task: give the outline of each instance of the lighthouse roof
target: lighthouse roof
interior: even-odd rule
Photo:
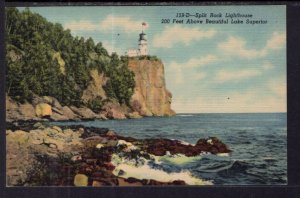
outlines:
[[[143,40],[147,41],[146,36],[147,35],[143,32],[139,34],[140,38],[139,36],[139,41]]]

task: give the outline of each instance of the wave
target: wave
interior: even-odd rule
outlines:
[[[121,176],[119,174],[121,171],[122,173],[121,177],[126,178],[133,177],[139,179],[151,179],[163,182],[171,182],[177,180],[181,180],[185,181],[186,184],[191,185],[213,185],[212,181],[204,180],[196,177],[191,174],[192,173],[188,171],[174,172],[170,172],[170,173],[160,169],[157,167],[155,168],[149,165],[149,160],[145,159],[146,158],[141,157],[137,160],[142,160],[138,164],[136,160],[129,160],[121,157],[113,153],[112,158],[112,163],[115,167],[113,174],[117,176]]]
[[[184,171],[176,173],[177,172],[169,173],[168,173],[162,170],[156,169],[151,168],[148,164],[143,165],[138,167],[127,164],[118,164],[113,172],[114,175],[118,175],[118,174],[121,169],[125,173],[121,176],[125,178],[133,177],[139,179],[151,179],[163,182],[171,182],[177,180],[182,180],[186,182],[187,184],[192,185],[212,185],[212,181],[205,181],[201,179],[195,177],[188,171]]]
[[[192,117],[196,115],[191,114],[178,114],[175,116],[184,117]]]
[[[231,155],[228,153],[218,153],[217,156],[224,157],[229,157]]]
[[[201,155],[189,157],[182,154],[177,154],[175,155],[169,155],[159,156],[155,156],[156,161],[159,163],[164,162],[166,163],[170,163],[176,165],[183,165],[188,164],[201,159],[202,157]]]
[[[224,164],[216,164],[215,166],[211,166],[196,170],[198,171],[196,172],[211,173],[218,173],[227,172],[225,173],[233,172],[237,173],[238,172],[244,172],[248,167],[247,163],[239,161],[234,161],[230,163],[229,164],[224,162]]]
[[[157,129],[145,129],[146,132],[159,132],[161,130]]]

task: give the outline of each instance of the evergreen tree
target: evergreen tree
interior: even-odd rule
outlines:
[[[6,21],[5,25],[6,47],[7,54],[6,58],[7,66],[6,78],[7,82],[6,91],[9,96],[20,102],[30,101],[34,94],[42,96],[44,95],[56,97],[63,105],[74,105],[78,106],[83,105],[81,99],[83,92],[87,87],[91,79],[89,70],[97,68],[100,73],[103,72],[109,79],[105,88],[107,96],[112,99],[116,99],[121,103],[128,103],[130,98],[133,93],[134,85],[133,73],[128,70],[127,65],[127,59],[121,56],[121,60],[115,52],[110,57],[107,51],[103,46],[101,42],[95,44],[92,38],[85,39],[72,36],[70,30],[64,30],[61,24],[48,22],[45,18],[38,14],[32,12],[27,8],[21,13],[17,8],[6,8]],[[97,110],[102,106],[102,98],[97,98],[88,104],[92,107]]]

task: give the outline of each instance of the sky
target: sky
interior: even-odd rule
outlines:
[[[70,29],[73,36],[91,37],[96,42],[101,42],[110,53],[116,52],[120,55],[125,55],[126,49],[137,48],[138,36],[142,28],[141,23],[146,22],[148,27],[144,30],[147,35],[149,54],[158,56],[162,61],[165,67],[166,86],[173,96],[172,101],[172,108],[178,113],[226,113],[249,112],[286,112],[287,103],[286,98],[286,6],[278,6],[139,6],[123,6],[55,7],[32,7],[31,10],[38,13],[52,22],[61,23],[65,29]],[[176,13],[208,13],[221,13],[224,20],[227,13],[253,14],[252,20],[266,20],[267,24],[230,24],[231,18],[228,24],[180,24],[172,23],[174,19],[181,19],[176,17]],[[162,19],[170,19],[170,24],[162,23]],[[185,21],[190,18],[183,18]]]

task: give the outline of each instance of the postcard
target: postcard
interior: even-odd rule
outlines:
[[[120,5],[5,7],[6,90],[6,186],[38,186],[74,186],[78,187],[139,186],[276,185],[286,185],[288,181],[287,174],[287,118],[286,57],[286,5],[246,5],[142,6]]]

